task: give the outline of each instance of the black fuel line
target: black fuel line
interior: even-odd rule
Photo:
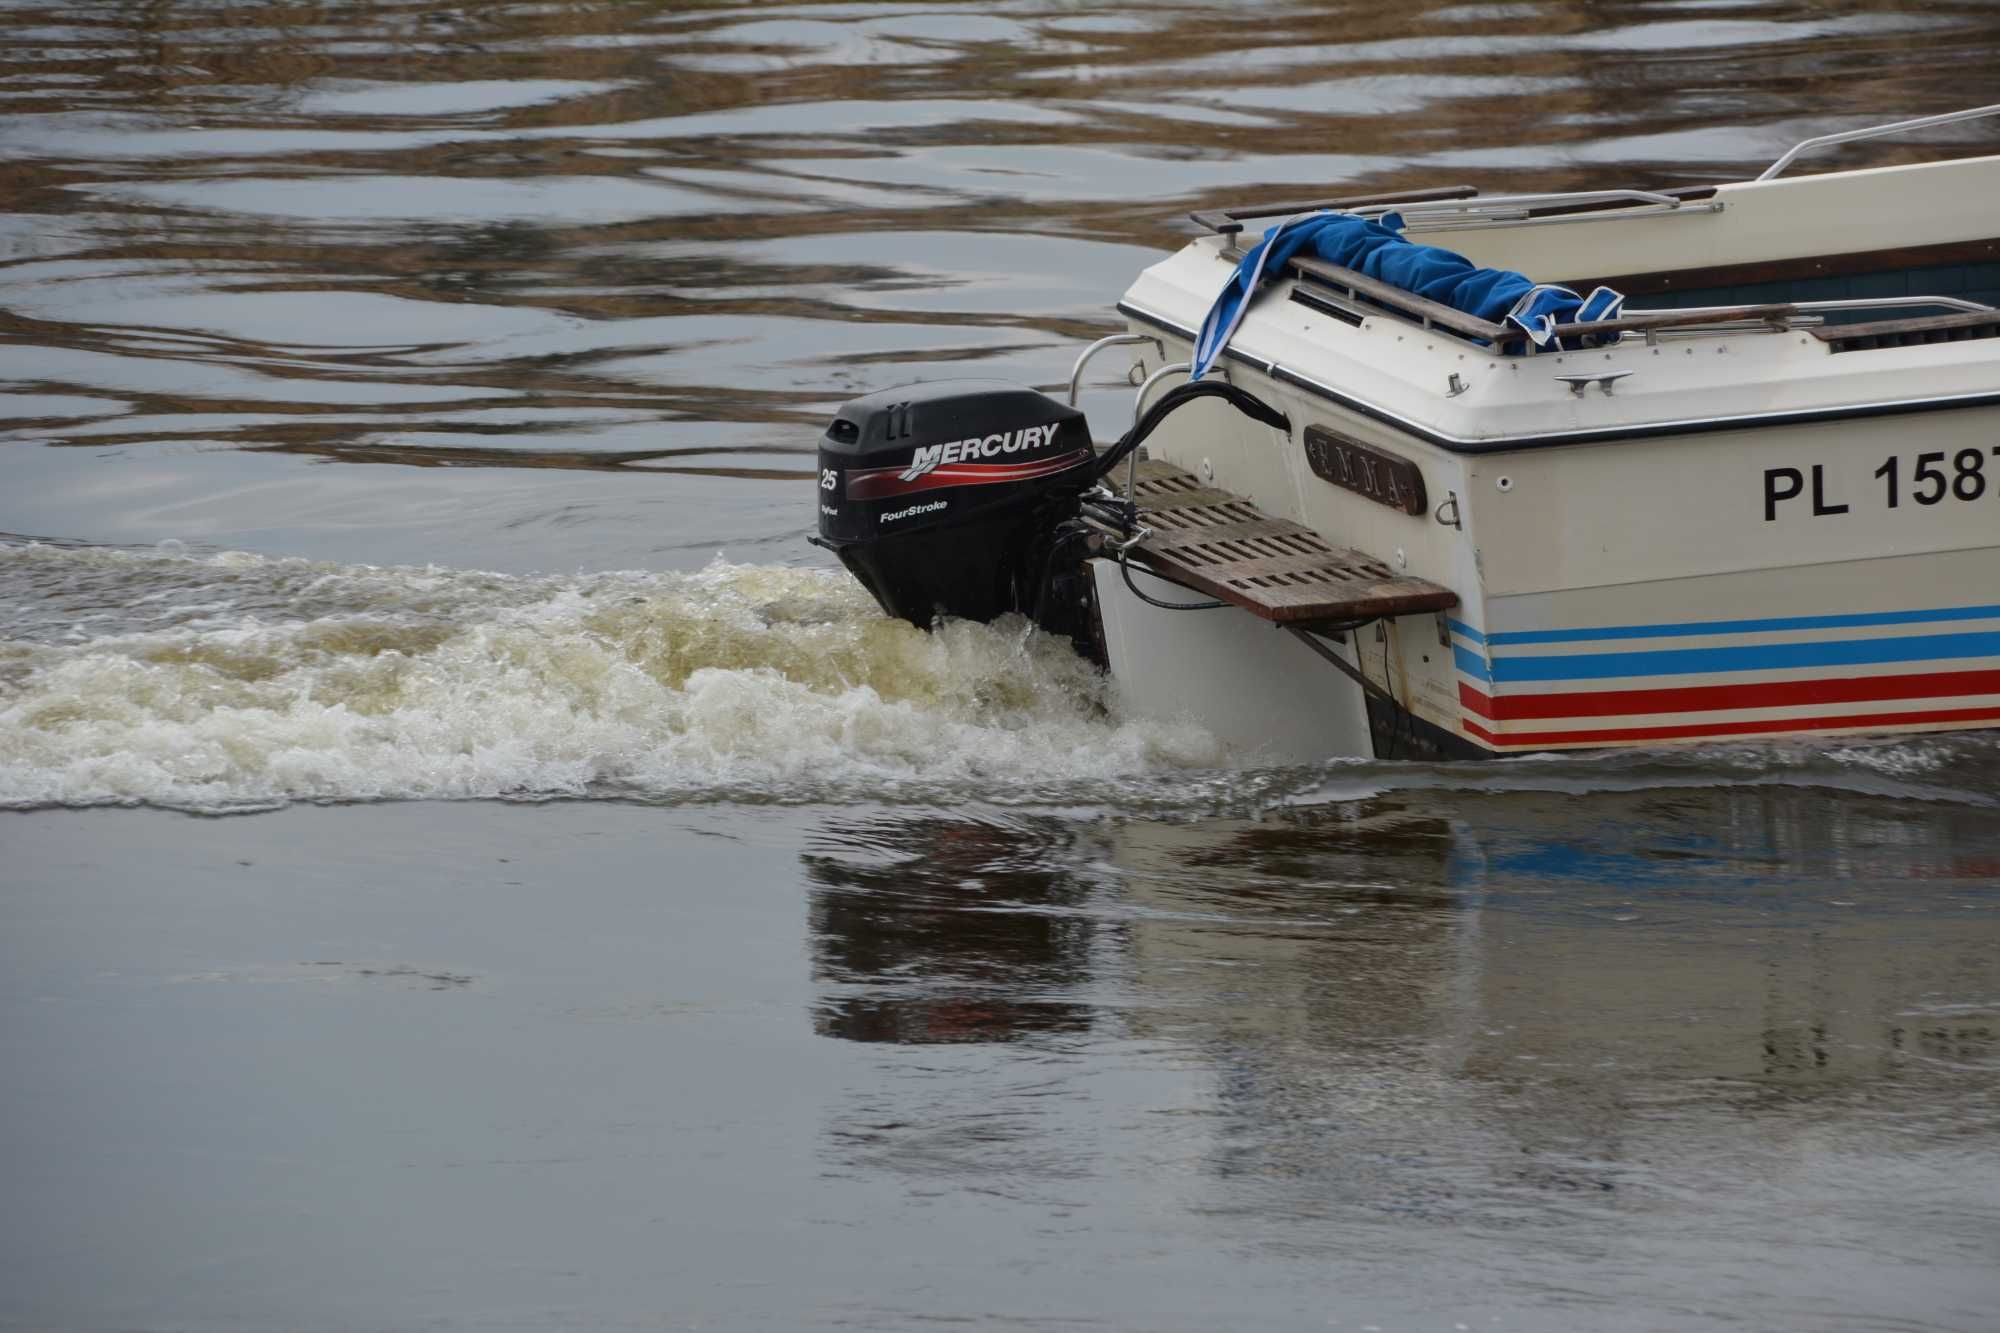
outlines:
[[[1291,423],[1285,414],[1243,389],[1220,380],[1203,380],[1177,386],[1160,397],[1121,438],[1092,465],[1088,473],[1088,481],[1094,485],[1106,476],[1148,437],[1167,416],[1187,403],[1203,397],[1220,397],[1246,415],[1272,428],[1289,432]]]

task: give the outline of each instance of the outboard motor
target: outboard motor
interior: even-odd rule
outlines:
[[[1241,388],[1210,380],[1178,385],[1149,406],[1125,435],[1099,455],[1082,412],[1026,387],[991,381],[961,380],[922,384],[859,397],[840,408],[819,445],[819,545],[833,550],[888,614],[928,629],[942,616],[987,621],[1011,612],[1023,614],[1050,633],[1068,636],[1078,651],[1103,667],[1106,659],[1088,559],[1115,551],[1121,564],[1141,529],[1136,505],[1099,488],[1099,482],[1135,450],[1168,415],[1198,398],[1216,397],[1271,428],[1290,432],[1286,415]]]
[[[986,621],[1011,611],[1027,615],[1052,632],[1069,635],[1086,654],[1097,658],[1094,608],[1084,557],[1079,495],[1095,483],[1095,453],[1084,413],[1029,388],[993,381],[961,380],[929,383],[870,394],[840,408],[819,445],[819,544],[834,551],[888,613],[928,629],[941,615]]]

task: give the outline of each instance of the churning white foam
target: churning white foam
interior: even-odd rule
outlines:
[[[195,810],[243,809],[293,801],[582,795],[907,795],[912,786],[1043,787],[1218,765],[1223,749],[1197,726],[1124,718],[1109,684],[1062,643],[1019,623],[951,624],[932,634],[884,617],[851,579],[824,571],[716,564],[697,574],[632,573],[530,578],[475,572],[350,566],[232,554],[213,556],[33,546],[0,547],[0,806],[142,802]]]

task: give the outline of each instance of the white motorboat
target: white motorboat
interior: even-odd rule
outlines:
[[[822,447],[821,534],[894,615],[1028,615],[1100,656],[1137,710],[1194,716],[1227,739],[1279,755],[1457,756],[1810,734],[1854,737],[2000,725],[2000,155],[1812,175],[1787,174],[1797,157],[1827,145],[1995,114],[1989,107],[1807,140],[1754,180],[1690,189],[1486,196],[1465,187],[1194,214],[1209,233],[1139,275],[1118,305],[1129,329],[1085,350],[1070,390],[1100,351],[1124,350],[1140,388],[1133,432],[1096,454],[1079,413],[1029,390],[947,383],[872,395],[843,407]],[[1307,249],[1249,279],[1238,242],[1247,225],[1302,215],[1369,231],[1393,258],[1436,251],[1476,272],[1624,299],[1559,302],[1574,316],[1471,313]],[[1230,284],[1255,289],[1231,329],[1216,322]],[[1214,365],[1195,386],[1175,387],[1197,360]]]

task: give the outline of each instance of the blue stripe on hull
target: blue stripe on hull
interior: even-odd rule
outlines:
[[[1697,649],[1496,658],[1487,676],[1484,662],[1462,649],[1454,649],[1455,661],[1469,675],[1498,682],[1604,679],[1866,665],[2000,656],[2000,631],[1866,640],[1769,644]],[[1467,658],[1479,664],[1479,671],[1466,667]]]
[[[1595,641],[1623,639],[1866,627],[2000,618],[2000,605],[1816,616],[1676,623],[1613,627],[1500,632],[1485,636],[1452,620],[1452,628],[1479,642],[1497,645]]]
[[[1456,667],[1461,672],[1473,678],[1490,684],[1493,678],[1488,669],[1486,661],[1480,656],[1461,646],[1453,645],[1452,650]]]

